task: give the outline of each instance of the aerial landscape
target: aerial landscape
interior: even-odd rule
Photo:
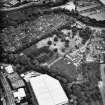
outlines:
[[[103,0],[1,0],[0,3],[0,66],[0,105],[105,105],[105,1]]]

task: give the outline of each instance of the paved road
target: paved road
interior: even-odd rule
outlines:
[[[7,97],[8,103],[7,105],[16,105],[15,102],[11,89],[3,73],[0,73],[0,78],[2,83]]]

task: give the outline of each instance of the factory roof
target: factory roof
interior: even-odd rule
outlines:
[[[33,91],[35,95],[39,105],[60,105],[68,103],[68,99],[61,85],[58,80],[55,79],[45,74],[41,75],[37,77],[34,77],[30,79],[30,83],[32,87]]]

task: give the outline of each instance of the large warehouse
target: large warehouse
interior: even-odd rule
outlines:
[[[39,105],[67,105],[68,101],[68,99],[62,87],[61,86],[61,85],[58,80],[55,79],[45,74],[43,75],[39,75],[41,76],[34,77],[30,79],[30,83],[32,87],[34,93]]]

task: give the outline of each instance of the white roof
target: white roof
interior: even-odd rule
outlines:
[[[19,90],[13,93],[13,94],[16,99],[16,97],[20,100],[22,99],[20,98],[26,97],[26,94],[24,89],[23,88],[19,88],[21,89],[17,89]]]
[[[102,2],[105,6],[105,0],[100,0],[100,2]]]
[[[8,73],[13,73],[14,71],[12,65],[9,65],[5,67],[5,69],[7,72]]]
[[[68,102],[68,99],[62,87],[61,86],[61,85],[58,80],[55,79],[45,74],[43,75],[41,75],[37,77],[34,77],[30,79],[30,83],[33,89],[35,95],[37,99],[39,105],[60,105],[64,104]]]

